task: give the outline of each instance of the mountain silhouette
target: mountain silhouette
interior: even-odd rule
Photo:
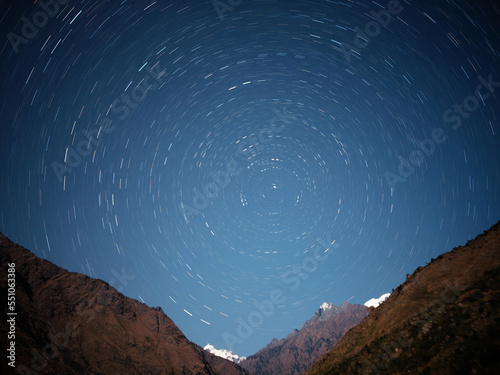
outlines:
[[[123,295],[105,282],[77,273],[69,272],[45,260],[39,258],[24,248],[13,243],[0,233],[0,257],[3,270],[0,275],[0,299],[6,302],[9,295],[7,269],[15,269],[15,305],[9,316],[7,310],[2,310],[2,322],[15,318],[15,369],[9,365],[10,361],[2,360],[2,374],[18,373],[25,374],[198,374],[217,374],[244,375],[246,371],[230,361],[214,356],[188,340],[161,308],[153,308]],[[4,339],[10,331],[10,324],[1,324],[0,333],[4,343],[11,340]]]
[[[500,374],[500,272],[500,222],[492,228],[468,243],[434,259],[425,267],[418,267],[412,275],[407,275],[406,281],[395,290],[383,304],[376,308],[371,308],[370,314],[340,340],[307,371],[306,375],[336,374]]]

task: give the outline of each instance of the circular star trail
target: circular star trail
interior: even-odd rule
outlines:
[[[77,2],[8,2],[1,5],[1,131],[0,230],[15,241],[63,268],[105,280],[127,296],[161,307],[189,339],[204,347],[208,342],[246,356],[299,327],[325,302],[361,304],[396,287],[417,267],[486,230],[500,218],[499,175],[500,12],[494,2],[398,1],[220,1],[125,1],[113,3]],[[273,301],[272,309],[262,312],[263,301]],[[242,322],[251,326],[251,332],[241,333]]]

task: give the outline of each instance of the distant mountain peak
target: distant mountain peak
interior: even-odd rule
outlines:
[[[314,313],[313,317],[304,323],[302,327],[303,328],[310,326],[320,321],[324,321],[347,310],[352,305],[348,302],[344,302],[338,306],[336,306],[332,303],[323,302],[318,310]]]
[[[335,307],[332,303],[322,302],[324,303],[320,306],[320,310],[326,311]]]
[[[223,358],[235,363],[239,363],[244,360],[247,358],[245,357],[241,357],[235,354],[231,351],[226,349],[216,349],[213,345],[209,344],[207,344],[203,349],[216,356],[219,357]]]

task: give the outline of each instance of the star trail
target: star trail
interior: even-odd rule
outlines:
[[[163,310],[190,340],[203,347],[208,343],[248,356],[269,343],[273,337],[282,338],[310,318],[323,302],[362,304],[397,287],[415,268],[478,235],[500,219],[499,175],[500,9],[494,1],[309,1],[63,1],[47,0],[43,2],[11,1],[1,3],[0,204],[0,231],[39,256],[69,270],[102,279],[126,295]]]

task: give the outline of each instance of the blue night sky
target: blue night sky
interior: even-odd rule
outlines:
[[[230,349],[240,355],[251,355],[275,337],[280,339],[311,317],[323,301],[361,303],[396,288],[414,269],[483,232],[500,219],[500,98],[500,10],[494,1],[402,1],[398,4],[370,1],[69,1],[37,3],[11,0],[0,4],[1,49],[0,74],[0,230],[14,241],[62,267],[107,281],[126,295],[163,309],[192,342]]]

